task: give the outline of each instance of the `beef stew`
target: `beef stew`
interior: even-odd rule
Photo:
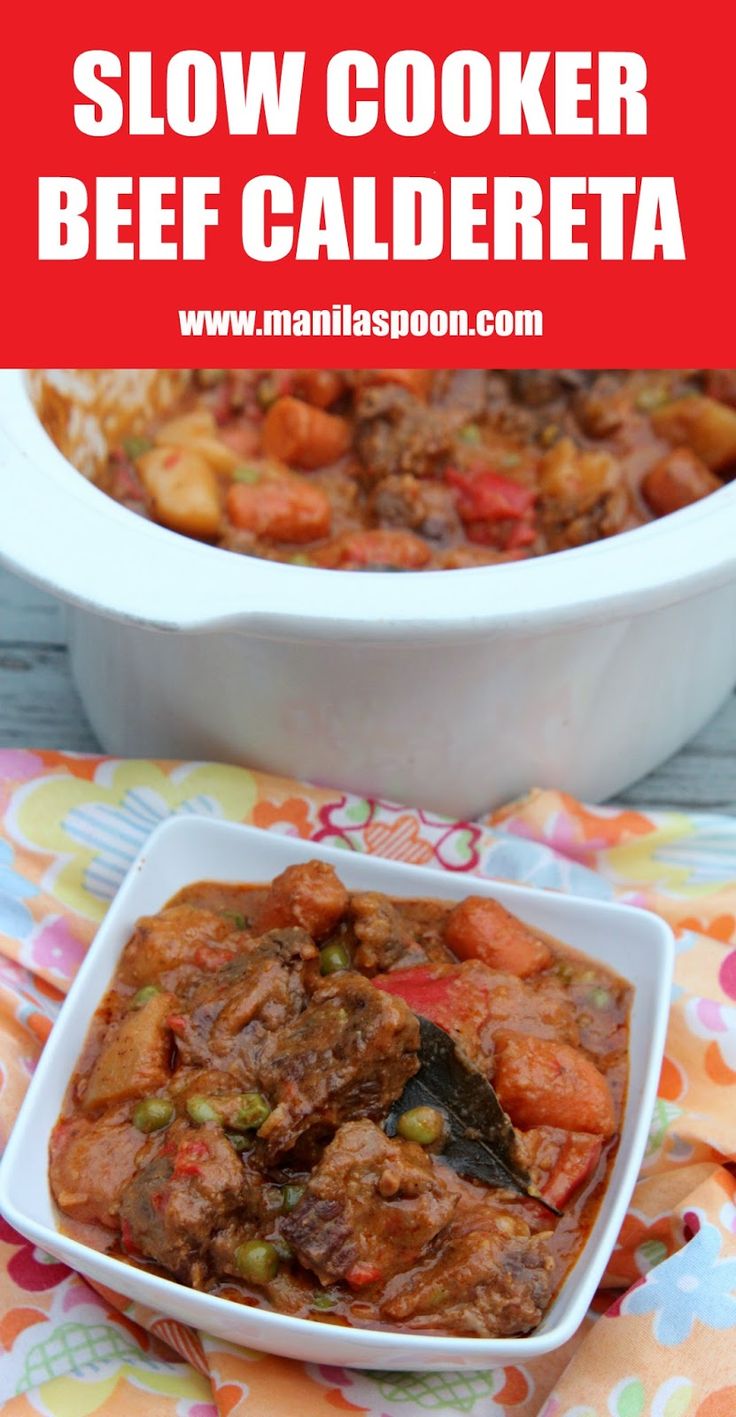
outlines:
[[[97,484],[122,504],[172,530],[241,554],[321,568],[395,571],[463,568],[537,556],[594,542],[682,508],[721,488],[736,472],[736,371],[262,370],[195,370],[178,407],[141,434],[112,449]]]
[[[460,902],[393,899],[376,892],[347,892],[331,866],[314,861],[288,868],[268,886],[199,883],[185,888],[159,914],[139,920],[91,1028],[50,1144],[50,1180],[65,1227],[96,1247],[231,1300],[332,1323],[489,1337],[525,1334],[535,1329],[585,1242],[610,1174],[625,1098],[630,987],[610,971],[530,929],[493,900],[471,896]]]

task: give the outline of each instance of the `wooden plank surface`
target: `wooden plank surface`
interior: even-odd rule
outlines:
[[[21,746],[93,751],[99,747],[86,718],[70,676],[65,641],[63,610],[51,598],[0,568],[0,746]],[[618,798],[631,804],[736,812],[736,694],[732,696],[712,721],[685,749]]]

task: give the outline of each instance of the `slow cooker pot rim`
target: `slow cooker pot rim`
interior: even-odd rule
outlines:
[[[510,632],[644,611],[697,593],[736,576],[736,484],[659,521],[590,545],[530,561],[451,572],[410,572],[397,576],[304,568],[233,555],[174,534],[119,506],[74,469],[50,440],[37,417],[22,369],[0,371],[0,469],[5,481],[0,532],[0,556],[21,573],[64,598],[117,618],[163,628],[197,629],[247,627],[257,632],[310,636],[439,637]]]

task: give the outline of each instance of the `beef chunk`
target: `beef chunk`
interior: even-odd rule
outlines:
[[[196,964],[198,952],[215,947],[221,950],[234,929],[232,923],[216,912],[184,904],[167,907],[156,916],[140,918],[123,954],[120,976],[123,981],[137,988],[148,983],[169,985],[169,974],[185,965]]]
[[[318,973],[318,949],[304,929],[290,928],[271,932],[263,937],[248,954],[239,956],[201,984],[175,1023],[178,1050],[182,1061],[188,1066],[207,1067],[215,1063],[232,1072],[244,1087],[253,1084],[257,1056],[270,1031],[278,1028],[299,1013],[307,998],[309,976]]]
[[[94,1120],[76,1115],[60,1122],[55,1129],[50,1142],[50,1183],[55,1200],[61,1209],[78,1221],[99,1224],[112,1229],[117,1229],[117,1219],[122,1191],[135,1172],[136,1158],[144,1143],[143,1134],[128,1121],[109,1116]]]
[[[538,1324],[551,1297],[553,1260],[545,1250],[547,1241],[543,1233],[532,1235],[524,1220],[501,1212],[490,1201],[482,1200],[472,1207],[459,1207],[457,1215],[436,1242],[432,1255],[419,1269],[392,1278],[380,1303],[382,1318],[408,1328],[470,1334],[482,1337],[502,1337],[527,1333]]]
[[[326,1150],[319,1165],[313,1173],[301,1201],[281,1227],[302,1264],[314,1271],[323,1283],[342,1279],[356,1288],[382,1280],[415,1264],[424,1247],[444,1228],[453,1213],[458,1197],[449,1172],[445,1174],[415,1143],[388,1139],[374,1123],[366,1120],[343,1124]]]
[[[330,864],[315,860],[307,863],[291,866],[275,878],[256,915],[253,927],[261,933],[293,926],[300,927],[318,941],[337,927],[347,908],[349,895]]]
[[[414,940],[406,923],[388,898],[378,892],[357,892],[350,897],[350,915],[353,930],[357,943],[354,959],[355,967],[369,974],[390,969],[403,955],[411,953],[414,947]]]
[[[247,1195],[244,1170],[239,1157],[219,1127],[212,1125],[196,1128],[177,1120],[162,1140],[154,1138],[149,1142],[150,1156],[124,1190],[120,1209],[123,1243],[132,1256],[142,1256],[159,1264],[195,1287],[203,1282],[207,1270],[206,1255],[212,1237],[228,1223],[237,1208],[244,1205]]]
[[[376,485],[368,501],[370,512],[380,527],[392,527],[409,528],[439,547],[462,536],[462,526],[458,515],[454,493],[447,484],[431,479],[421,479],[406,472],[383,477]]]
[[[355,446],[368,478],[382,478],[394,473],[408,473],[421,477],[435,471],[451,450],[455,430],[465,419],[464,412],[452,412],[430,407],[403,388],[394,384],[364,388],[357,396]]]
[[[407,1079],[418,1069],[419,1025],[403,1001],[378,992],[362,975],[349,971],[325,981],[315,990],[310,1004],[301,1014],[265,1040],[258,1065],[258,1086],[275,1108],[259,1131],[259,1146],[267,1163],[289,1151],[308,1132],[328,1135],[345,1120],[355,1117],[379,1117],[402,1091]]]

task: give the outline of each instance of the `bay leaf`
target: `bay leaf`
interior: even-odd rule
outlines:
[[[461,1175],[481,1180],[490,1186],[512,1190],[539,1201],[556,1214],[561,1212],[544,1201],[532,1184],[529,1175],[516,1160],[514,1128],[488,1079],[467,1060],[446,1031],[425,1017],[417,1015],[420,1028],[420,1069],[408,1082],[389,1113],[385,1126],[388,1135],[395,1136],[400,1115],[407,1110],[421,1106],[430,1106],[442,1112],[446,1119],[446,1137],[440,1154],[441,1159]]]

